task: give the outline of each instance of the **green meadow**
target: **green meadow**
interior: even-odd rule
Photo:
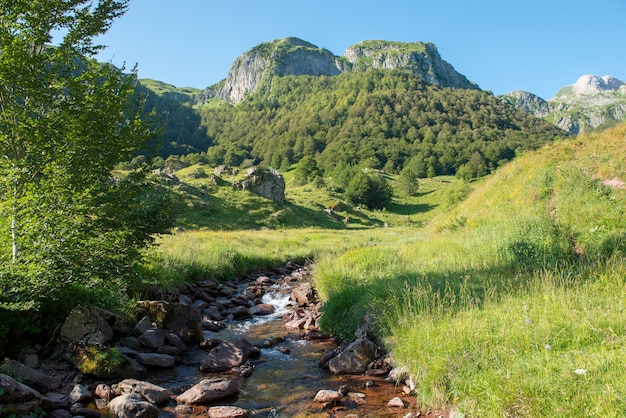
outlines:
[[[211,184],[202,176],[185,177],[190,170],[213,170],[198,165],[177,173],[182,182],[174,188],[178,198],[178,231],[161,237],[158,245],[146,254],[144,280],[133,284],[138,295],[149,286],[175,287],[186,281],[236,277],[250,271],[275,267],[290,261],[314,261],[316,286],[324,304],[323,328],[332,334],[349,340],[366,315],[373,319],[379,341],[389,351],[391,360],[415,380],[415,395],[423,408],[455,408],[467,416],[626,416],[626,257],[626,188],[617,180],[626,180],[626,125],[560,142],[520,156],[488,176],[468,183],[448,176],[421,180],[418,194],[407,197],[397,190],[389,208],[375,211],[352,207],[328,186],[293,184],[293,170],[284,173],[287,184],[286,202],[281,205],[231,188],[229,177],[220,177],[221,184]]]

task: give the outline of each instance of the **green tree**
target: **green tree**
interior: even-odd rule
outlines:
[[[387,206],[391,201],[393,195],[393,191],[391,186],[384,176],[376,174],[368,174],[359,170],[349,182],[345,191],[346,198],[355,204],[362,204],[370,208],[377,209],[381,209]]]
[[[417,195],[419,188],[419,178],[417,174],[413,170],[411,167],[405,167],[398,176],[397,183],[398,186],[401,191],[410,196],[414,196]]]
[[[107,30],[113,21],[126,11],[128,0],[38,0],[22,1],[0,0],[0,179],[0,224],[0,307],[7,309],[35,309],[46,305],[59,311],[73,298],[88,302],[84,297],[89,292],[100,292],[114,298],[123,294],[124,285],[140,259],[142,248],[151,242],[153,233],[164,229],[171,221],[167,200],[146,182],[143,170],[124,177],[112,177],[112,170],[117,163],[130,160],[137,150],[142,149],[156,137],[144,110],[144,99],[136,93],[136,75],[95,61],[92,56],[102,48],[93,43],[93,39]],[[63,34],[58,46],[51,46],[52,34]]]
[[[320,176],[320,171],[314,158],[310,156],[304,156],[299,162],[297,167],[294,171],[294,177],[296,184],[301,185],[306,184],[310,182],[315,178]]]

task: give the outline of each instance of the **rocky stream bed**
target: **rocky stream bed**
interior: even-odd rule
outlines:
[[[43,416],[57,418],[82,417],[90,418],[107,417],[383,417],[444,416],[442,412],[421,413],[417,410],[411,379],[392,367],[372,337],[367,322],[358,330],[354,340],[339,344],[319,330],[320,308],[312,282],[311,267],[290,264],[270,272],[259,272],[228,283],[209,280],[184,286],[179,292],[154,292],[154,300],[137,302],[137,319],[130,321],[103,310],[78,306],[60,328],[53,354],[45,359],[41,349],[25,350],[19,360],[5,361],[0,371],[0,416]],[[114,347],[118,360],[115,367],[104,367],[106,362],[96,354]]]

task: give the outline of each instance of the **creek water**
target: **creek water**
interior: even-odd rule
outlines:
[[[405,415],[410,411],[386,408],[386,404],[391,398],[402,394],[399,388],[383,379],[369,376],[337,376],[318,366],[318,362],[325,353],[335,348],[336,344],[330,339],[316,340],[304,339],[301,333],[287,331],[281,318],[295,308],[289,298],[290,290],[287,285],[281,284],[263,296],[263,302],[274,305],[276,311],[271,315],[255,317],[249,320],[229,322],[226,328],[218,332],[205,331],[205,339],[227,340],[242,337],[258,347],[263,347],[263,342],[269,339],[280,341],[270,348],[261,348],[260,357],[250,360],[255,369],[250,377],[242,377],[237,373],[202,373],[197,366],[208,353],[200,348],[187,351],[181,364],[172,369],[151,374],[148,380],[178,394],[206,378],[225,377],[237,383],[240,391],[236,398],[221,401],[218,405],[233,405],[247,410],[251,417],[339,417],[351,413],[363,417],[370,416],[393,417]],[[342,384],[348,384],[354,392],[362,392],[366,399],[365,405],[357,405],[334,407],[321,404],[314,401],[315,394],[322,389],[337,390]],[[181,414],[172,409],[166,412],[171,416],[206,416],[206,408],[194,407],[194,414]],[[408,398],[404,398],[410,409],[412,401]]]

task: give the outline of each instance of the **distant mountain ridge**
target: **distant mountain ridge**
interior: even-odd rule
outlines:
[[[532,93],[524,91],[516,91],[500,96],[503,100],[536,116],[542,118],[571,133],[576,134],[612,124],[626,119],[626,83],[611,76],[600,76],[589,74],[581,76],[574,84],[561,88],[553,98],[545,100]]]
[[[370,69],[405,69],[420,77],[424,81],[438,86],[471,89],[478,89],[477,85],[458,72],[448,63],[441,58],[435,45],[431,43],[416,42],[412,43],[381,41],[363,41],[347,48],[345,56],[336,56],[331,52],[295,37],[289,37],[257,45],[237,58],[233,63],[226,79],[204,90],[198,97],[197,102],[203,103],[213,98],[219,98],[232,103],[239,103],[248,95],[254,93],[260,88],[270,86],[270,81],[273,76],[300,75],[327,76],[335,76],[345,72],[366,71]]]

